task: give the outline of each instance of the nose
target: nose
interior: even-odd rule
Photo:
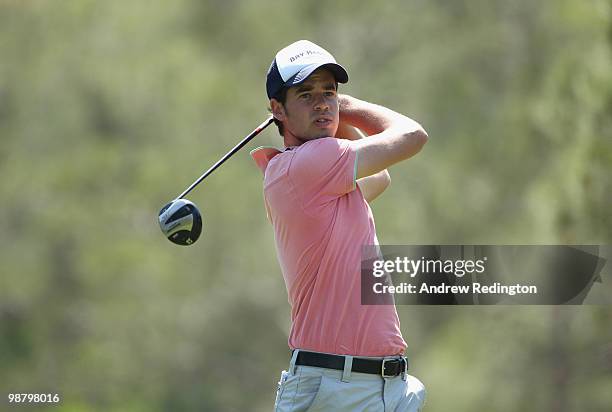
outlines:
[[[314,110],[317,111],[325,111],[329,110],[330,106],[330,105],[326,96],[322,93],[315,95],[315,101]]]

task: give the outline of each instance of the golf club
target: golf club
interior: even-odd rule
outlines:
[[[185,246],[191,245],[199,238],[202,228],[202,217],[196,205],[192,202],[183,198],[188,194],[209,175],[250,141],[273,122],[274,118],[271,114],[270,116],[204,173],[175,199],[164,206],[160,211],[158,215],[159,223],[161,229],[165,236],[173,243]]]

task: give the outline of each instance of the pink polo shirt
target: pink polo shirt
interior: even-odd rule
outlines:
[[[356,184],[357,153],[352,141],[333,138],[320,138],[280,152],[269,148],[261,148],[250,153],[264,172],[264,197],[268,216],[274,228],[277,255],[288,292],[292,324],[288,343],[290,348],[356,356],[381,356],[401,354],[407,348],[401,334],[399,319],[394,305],[361,305],[361,272],[362,246],[378,244],[372,212]]]

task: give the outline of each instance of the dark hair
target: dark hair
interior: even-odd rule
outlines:
[[[284,106],[286,102],[288,87],[284,86],[272,97],[279,102]],[[284,137],[284,130],[282,122],[281,122],[275,118],[274,117],[274,122],[278,129],[279,134]],[[271,109],[268,110],[271,111]]]

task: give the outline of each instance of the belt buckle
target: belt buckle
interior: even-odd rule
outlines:
[[[384,378],[389,378],[397,376],[398,375],[385,375],[385,363],[388,362],[396,362],[400,360],[396,359],[393,359],[383,359],[382,361],[381,372],[381,376]],[[401,369],[401,364],[400,367]]]

